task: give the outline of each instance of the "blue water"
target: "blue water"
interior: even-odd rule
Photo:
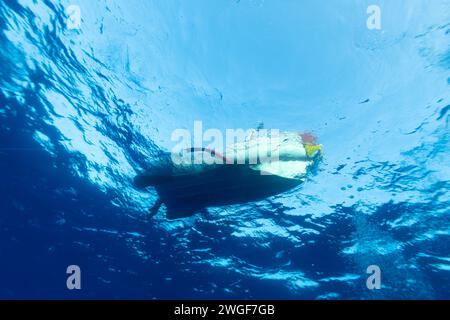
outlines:
[[[450,2],[445,0],[390,1],[386,0],[277,1],[273,0],[163,1],[100,1],[0,0],[0,298],[178,298],[369,299],[450,299],[450,155],[449,132],[450,98]],[[154,191],[144,192],[133,189],[131,182],[135,172],[172,147],[171,132],[178,128],[192,129],[194,120],[202,120],[205,128],[254,128],[260,120],[270,129],[313,131],[323,146],[325,154],[317,172],[303,186],[260,202],[214,208],[186,219],[166,220],[163,211],[152,219],[146,217],[147,210],[157,197]],[[81,268],[81,290],[66,289],[66,267],[75,264]],[[366,288],[367,266],[380,266],[382,288],[376,291]],[[366,28],[368,5],[377,4],[381,10],[381,30]],[[65,10],[71,4],[79,5],[81,21],[75,29],[69,27]]]

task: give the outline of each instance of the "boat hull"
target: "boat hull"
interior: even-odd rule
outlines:
[[[209,206],[217,206],[237,204],[261,200],[268,197],[287,191],[301,184],[302,180],[286,178],[275,175],[267,175],[253,169],[246,165],[221,165],[214,169],[190,174],[162,176],[158,177],[152,176],[147,177],[156,190],[162,202],[167,206],[167,218],[179,218],[189,216]],[[145,175],[138,177],[141,182],[146,180]]]

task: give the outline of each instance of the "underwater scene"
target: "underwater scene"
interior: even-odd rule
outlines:
[[[0,0],[0,299],[284,299],[293,300],[450,299],[450,0],[285,0]]]

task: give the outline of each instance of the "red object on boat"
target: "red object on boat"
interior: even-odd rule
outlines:
[[[310,132],[307,132],[303,133],[299,133],[304,143],[312,144],[316,144],[317,142],[317,138]]]

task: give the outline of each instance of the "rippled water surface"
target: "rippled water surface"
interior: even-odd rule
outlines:
[[[450,90],[450,2],[445,0],[421,1],[311,1],[232,0],[208,1],[62,1],[0,0],[0,167],[2,171],[0,213],[0,298],[276,298],[299,299],[450,299],[450,148],[449,139]],[[152,219],[146,217],[147,208],[155,201],[156,193],[134,190],[131,181],[136,172],[172,146],[170,135],[176,128],[192,129],[194,120],[201,120],[206,128],[252,128],[263,120],[266,127],[287,130],[308,130],[317,135],[326,152],[317,172],[298,188],[260,202],[213,208],[186,219],[166,220],[164,210]],[[82,271],[82,290],[66,290],[66,266],[78,264]],[[367,29],[367,7],[374,2],[381,8],[381,30]],[[382,273],[382,289],[367,290],[367,266],[378,265]],[[74,3],[80,10],[81,23],[71,29],[65,10]]]

